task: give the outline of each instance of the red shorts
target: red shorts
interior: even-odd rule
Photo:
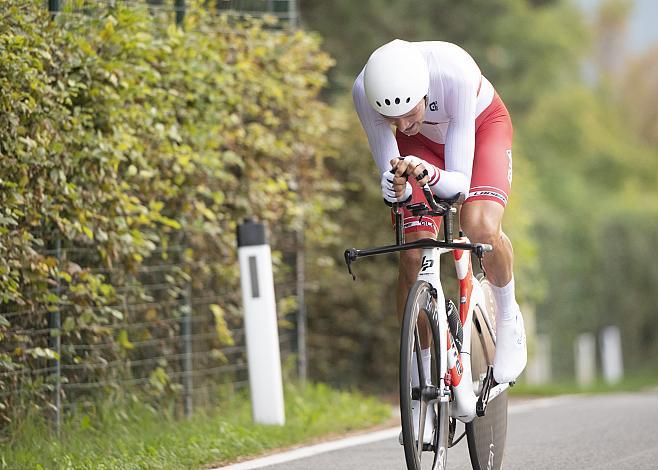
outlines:
[[[465,203],[478,200],[489,200],[497,202],[505,207],[510,193],[512,178],[512,142],[513,128],[509,114],[499,95],[495,93],[491,104],[475,119],[475,148],[471,181],[469,193]],[[419,133],[410,137],[396,130],[396,138],[400,155],[414,155],[444,170],[444,144],[437,144]],[[441,221],[441,217],[414,217],[405,208],[404,213],[405,233],[420,231],[431,231],[437,234]],[[415,182],[411,182],[413,191],[411,203],[426,202],[421,189]]]

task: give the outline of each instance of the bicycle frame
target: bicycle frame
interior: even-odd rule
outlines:
[[[481,387],[479,401],[475,394],[471,370],[471,339],[473,319],[476,306],[484,310],[484,320],[495,342],[494,328],[487,313],[487,305],[484,292],[479,282],[473,274],[471,257],[465,255],[472,250],[481,261],[484,251],[490,251],[492,247],[482,244],[472,244],[467,238],[462,236],[454,241],[452,237],[452,216],[456,211],[452,206],[458,199],[444,201],[445,205],[436,205],[427,187],[423,189],[435,215],[443,215],[444,223],[445,241],[426,239],[408,243],[404,242],[402,218],[400,207],[395,205],[396,244],[377,248],[358,250],[353,248],[345,251],[345,259],[349,272],[356,279],[351,269],[351,263],[360,257],[364,257],[413,249],[422,249],[421,264],[417,279],[428,282],[436,291],[436,312],[430,312],[433,321],[438,324],[440,344],[436,346],[435,357],[440,357],[439,398],[440,402],[449,402],[454,394],[453,404],[450,408],[452,417],[466,423],[472,421],[476,415],[483,416],[488,403],[508,388],[510,384],[494,384],[491,366]],[[459,316],[463,331],[462,350],[459,352],[453,343],[448,323],[448,314],[440,274],[440,256],[452,252],[459,283]],[[429,212],[419,208],[421,214]]]

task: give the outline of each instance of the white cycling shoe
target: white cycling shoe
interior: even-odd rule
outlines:
[[[435,419],[435,412],[433,406],[428,406],[426,413],[425,424],[423,432],[423,443],[428,444],[432,443]],[[420,421],[420,402],[417,400],[412,400],[412,408],[415,440],[417,441],[418,424]],[[401,431],[399,437],[399,441],[400,445],[403,445],[403,436]]]
[[[493,375],[497,383],[501,384],[515,381],[525,368],[527,361],[527,353],[526,338],[522,314],[517,306],[515,317],[504,321],[497,318],[496,329],[496,347],[493,364]]]

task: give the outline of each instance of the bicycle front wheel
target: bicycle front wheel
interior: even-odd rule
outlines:
[[[485,416],[477,417],[471,422],[466,424],[466,429],[470,458],[474,470],[498,470],[502,467],[507,431],[507,421],[508,395],[506,390],[487,405]],[[492,301],[489,282],[480,278],[487,302],[485,306],[477,305],[474,312],[471,341],[471,367],[474,390],[479,397],[488,366],[493,364],[495,345],[492,329],[495,323],[494,310],[495,305]],[[488,321],[484,318],[489,315]]]
[[[449,429],[449,415],[448,402],[440,402],[440,354],[444,354],[440,347],[438,324],[430,319],[436,310],[436,300],[432,294],[433,289],[430,284],[424,281],[416,281],[409,293],[406,303],[401,332],[400,357],[400,403],[402,434],[406,463],[409,470],[429,469],[434,470],[445,469],[446,465]],[[422,371],[422,367],[419,320],[426,317],[431,328],[433,377],[426,377],[424,386],[412,387],[412,352],[417,351],[417,368]],[[426,413],[430,412],[432,408],[437,418],[433,424],[433,437],[431,443],[423,444],[423,439]],[[412,400],[418,400],[420,411],[418,419],[414,420],[412,408]],[[416,436],[422,436],[417,441]]]

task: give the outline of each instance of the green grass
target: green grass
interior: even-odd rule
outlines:
[[[620,383],[612,385],[605,383],[601,378],[590,385],[581,387],[576,382],[561,381],[540,385],[532,385],[520,382],[510,389],[510,395],[517,396],[550,396],[568,394],[593,394],[623,392],[635,392],[658,387],[658,373],[654,371],[649,371],[644,373],[637,373],[627,376]]]
[[[337,391],[321,384],[286,388],[286,425],[282,427],[257,425],[252,424],[249,401],[243,397],[236,397],[213,409],[199,410],[192,418],[176,420],[168,414],[157,412],[144,405],[132,404],[122,418],[115,411],[98,420],[78,416],[65,424],[61,440],[56,439],[43,421],[30,420],[13,433],[10,442],[2,443],[0,461],[1,468],[39,469],[58,468],[121,469],[156,468],[160,469],[203,468],[230,462],[240,457],[257,455],[271,449],[287,446],[331,434],[369,427],[387,421],[391,417],[390,405],[354,392]]]

